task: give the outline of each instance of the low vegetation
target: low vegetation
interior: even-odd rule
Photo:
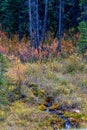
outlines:
[[[87,105],[87,90],[86,92],[87,86],[87,60],[83,57],[77,53],[71,55],[66,57],[62,57],[62,55],[58,56],[55,58],[51,58],[46,61],[43,60],[43,62],[39,60],[35,62],[24,62],[26,63],[21,62],[19,58],[14,56],[8,56],[4,55],[5,62],[2,63],[6,66],[9,64],[5,72],[4,67],[3,65],[3,75],[0,75],[3,80],[0,80],[0,90],[1,88],[0,95],[0,125],[1,129],[12,129],[10,128],[19,129],[32,129],[36,130],[37,129],[41,130],[47,128],[45,129],[53,130],[53,128],[60,128],[60,129],[64,127],[64,120],[59,117],[55,114],[50,114],[47,110],[48,103],[53,104],[49,107],[49,111],[53,111],[56,110],[60,113],[62,113],[63,117],[68,119],[71,123],[73,127],[77,127],[72,124],[77,124],[82,128],[87,128],[87,109],[86,111]]]

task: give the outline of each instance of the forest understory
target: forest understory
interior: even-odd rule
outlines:
[[[72,43],[72,42],[62,40],[62,44],[63,52],[56,54],[57,40],[56,38],[51,46],[45,46],[45,50],[38,53],[38,50],[28,48],[28,43],[23,42],[21,45],[17,43],[16,38],[14,40],[8,40],[2,37],[0,45],[0,66],[1,70],[0,79],[0,129],[3,130],[30,130],[47,130],[64,129],[62,128],[69,129],[78,129],[82,128],[83,129],[87,128],[87,54],[85,51],[84,55],[78,53]],[[32,51],[34,53],[27,53]]]

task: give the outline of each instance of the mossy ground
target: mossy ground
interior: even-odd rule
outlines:
[[[28,63],[22,64],[19,59],[15,58],[13,62],[10,58],[8,71],[4,74],[5,79],[8,81],[8,86],[7,97],[10,103],[6,106],[2,105],[0,105],[0,124],[1,130],[13,128],[13,127],[17,129],[17,128],[21,129],[21,130],[25,128],[29,130],[41,130],[45,129],[49,130],[53,129],[53,127],[63,128],[63,121],[59,118],[44,111],[48,101],[47,101],[46,97],[53,97],[52,102],[55,102],[54,103],[50,108],[51,110],[61,108],[62,111],[64,108],[64,116],[66,116],[70,119],[74,120],[79,123],[81,128],[87,128],[87,61],[80,56],[81,55],[74,54],[69,57],[65,58],[60,57],[60,58],[53,59],[49,60],[46,62],[40,62],[38,61],[34,63]],[[69,110],[74,110],[72,109],[81,111],[80,112],[79,114]]]

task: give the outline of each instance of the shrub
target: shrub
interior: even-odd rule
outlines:
[[[6,70],[7,66],[7,60],[5,56],[1,53],[0,54],[0,76],[4,77],[3,76],[3,74]]]
[[[0,104],[8,105],[6,104],[8,104],[7,94],[8,86],[6,84],[6,80],[4,78],[4,74],[6,70],[7,66],[7,61],[5,56],[0,53]]]
[[[62,64],[55,61],[51,63],[48,64],[50,65],[48,65],[51,70],[52,71],[56,72],[60,72],[62,69]]]
[[[73,55],[69,57],[66,61],[64,65],[64,72],[71,73],[71,72],[82,71],[84,68],[84,63],[81,62],[82,58],[81,57],[76,55]]]
[[[74,93],[74,91],[75,87],[71,84],[70,84],[66,86],[64,85],[62,85],[58,86],[56,90],[57,94],[62,95],[60,94],[65,95],[69,95],[73,93]]]
[[[78,48],[80,52],[85,53],[87,49],[87,23],[86,22],[82,22],[79,24],[79,28],[80,34],[78,44]]]

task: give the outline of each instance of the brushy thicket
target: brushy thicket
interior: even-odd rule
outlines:
[[[39,54],[38,51],[34,48],[30,48],[30,45],[29,40],[28,40],[24,37],[22,40],[21,44],[19,44],[17,35],[16,35],[11,39],[9,39],[7,38],[5,33],[4,32],[0,32],[1,39],[0,40],[0,52],[1,52],[8,55],[14,55],[19,58],[21,59],[21,61],[25,62],[30,60],[32,59],[33,61],[38,59],[40,60],[44,60],[45,58],[45,60],[49,58],[53,58],[53,57],[57,56],[57,51],[58,41],[56,37],[53,41],[53,38],[50,38],[50,41],[49,38],[46,38],[46,44],[44,46],[44,50],[41,49],[41,47],[39,47]],[[61,44],[62,44],[62,53],[63,55],[72,54],[74,52],[75,48],[73,42],[73,38],[74,40],[74,44],[76,41],[76,37],[74,34],[72,40],[69,39],[73,36],[69,36],[65,34],[63,35],[65,36],[63,36]]]

